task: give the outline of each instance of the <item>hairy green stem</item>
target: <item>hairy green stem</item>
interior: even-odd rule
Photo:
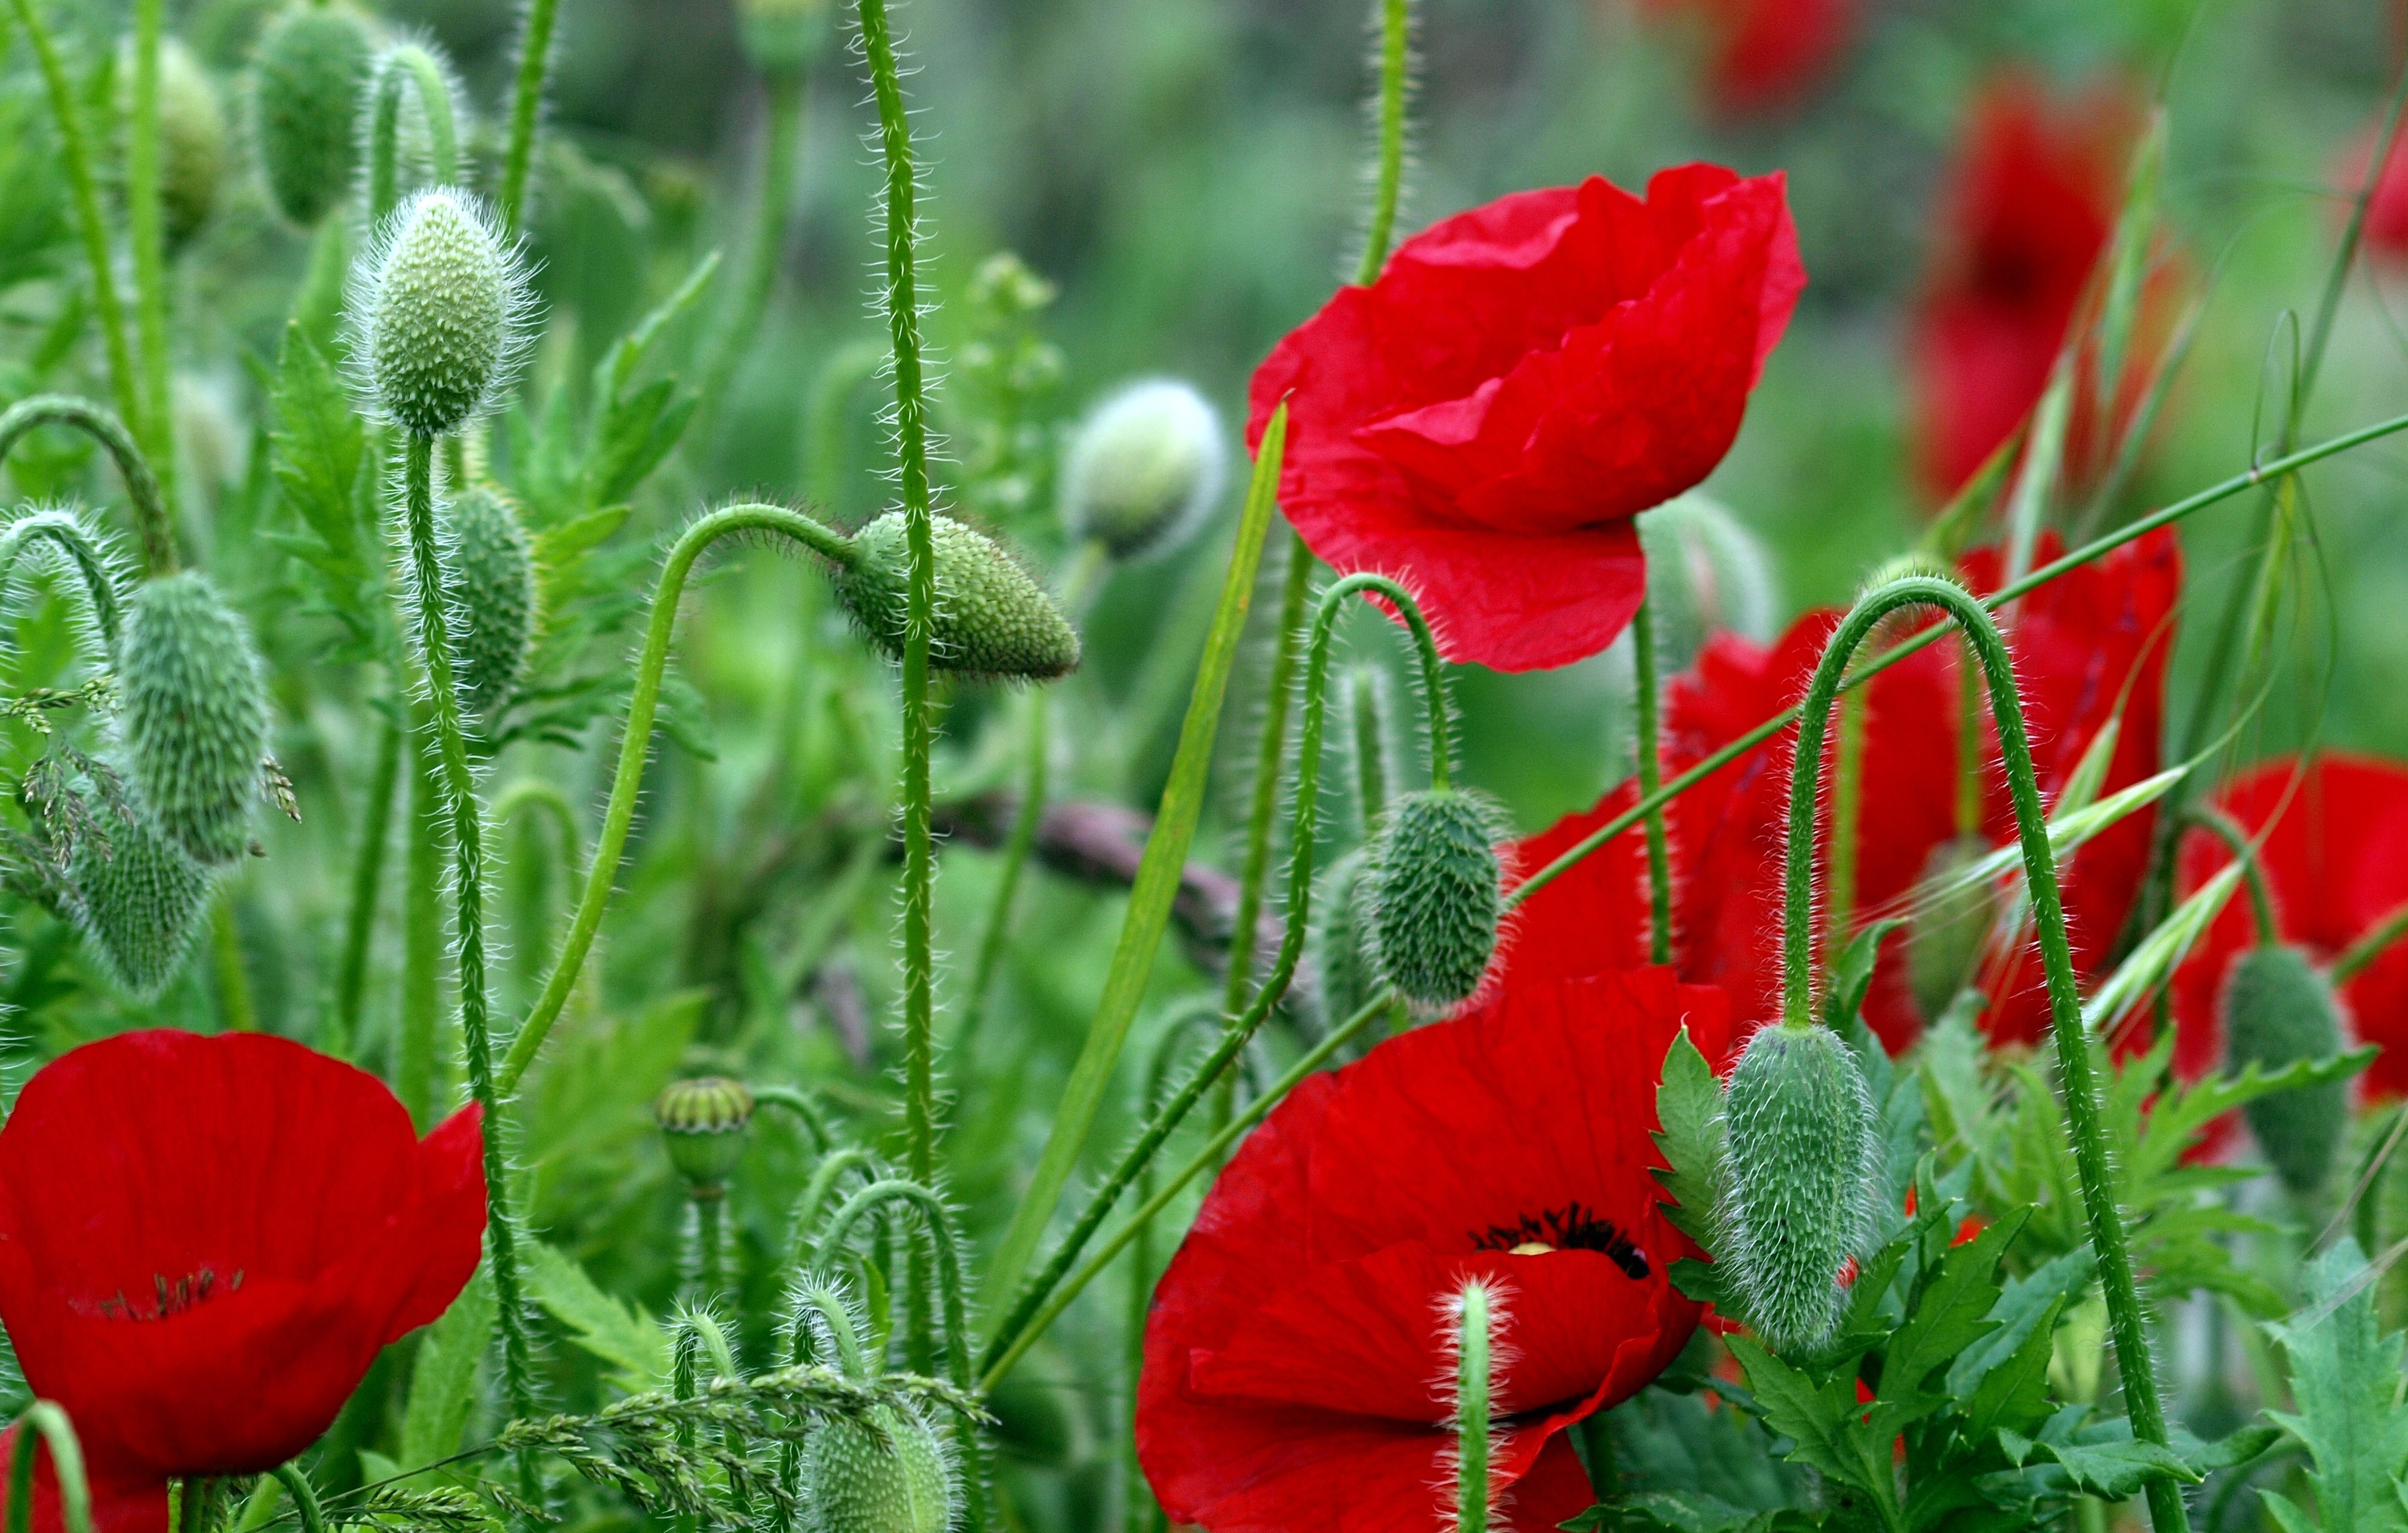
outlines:
[[[391,818],[407,733],[398,713],[384,721],[360,814],[360,838],[355,859],[337,975],[332,1029],[326,1041],[328,1052],[347,1056],[358,1043],[383,870],[390,839]]]
[[[1254,981],[1254,946],[1272,851],[1272,837],[1284,773],[1288,721],[1298,643],[1315,561],[1300,536],[1291,537],[1272,655],[1268,671],[1239,893],[1231,932],[1223,1008],[1232,1015],[1243,1010]]]
[[[175,451],[170,387],[167,279],[161,189],[160,55],[163,40],[165,0],[136,0],[134,14],[134,77],[126,159],[126,198],[144,395],[145,440],[162,479],[164,497],[173,504]]]
[[[551,62],[558,0],[530,0],[522,35],[513,94],[509,133],[498,201],[508,231],[515,234],[523,224],[534,148]]]
[[[2408,903],[2402,903],[2354,941],[2336,958],[2329,973],[2330,981],[2338,987],[2354,978],[2408,932]]]
[[[1459,1292],[1454,1423],[1455,1448],[1455,1533],[1486,1533],[1489,1512],[1491,1315],[1489,1288],[1474,1281]]]
[[[796,1087],[772,1084],[752,1087],[752,1094],[757,1108],[776,1108],[790,1114],[802,1124],[816,1153],[825,1156],[835,1145],[834,1137],[823,1108],[806,1093]]]
[[[438,1040],[444,957],[440,895],[445,856],[444,820],[440,768],[425,726],[423,703],[411,705],[412,724],[406,743],[410,772],[405,842],[402,958],[395,1073],[398,1095],[423,1131],[434,1125],[441,1098]]]
[[[1641,797],[1654,797],[1660,787],[1661,763],[1657,675],[1658,662],[1652,599],[1642,599],[1631,621],[1638,734],[1637,768]],[[1672,963],[1673,911],[1669,844],[1663,806],[1659,803],[1648,811],[1644,820],[1650,898],[1650,962],[1659,966]]]
[[[1411,63],[1411,0],[1375,0],[1380,13],[1380,86],[1377,103],[1378,146],[1373,206],[1356,277],[1357,285],[1368,285],[1378,278],[1392,237],[1400,195]]]
[[[79,1438],[64,1411],[52,1401],[37,1400],[26,1408],[14,1424],[14,1446],[10,1463],[6,1533],[31,1533],[37,1443],[49,1450],[66,1533],[93,1533],[88,1478]]]
[[[1359,834],[1367,840],[1373,835],[1390,798],[1386,722],[1381,704],[1379,673],[1365,666],[1353,675],[1350,699]]]
[[[449,82],[439,63],[423,47],[404,43],[386,51],[379,61],[371,93],[367,182],[368,213],[371,226],[384,219],[400,202],[400,111],[405,85],[414,90],[427,131],[431,179],[439,186],[460,183],[458,136]]]
[[[212,968],[215,981],[220,1024],[227,1032],[254,1032],[260,1029],[229,890],[222,886],[212,903],[211,924]]]
[[[179,566],[172,519],[161,482],[123,421],[91,400],[65,394],[42,394],[27,397],[0,413],[0,460],[4,460],[25,435],[39,425],[62,425],[83,432],[108,451],[124,482],[148,574],[171,573]]]
[[[2009,794],[2014,804],[2033,919],[2040,943],[2069,1129],[2092,1246],[2096,1254],[2128,1414],[2136,1440],[2165,1446],[2169,1440],[2143,1311],[2114,1183],[2095,1070],[2069,942],[2054,856],[2009,651],[1984,605],[1950,580],[1915,575],[1888,582],[1859,599],[1833,635],[1807,688],[1801,710],[1790,803],[1784,887],[1783,1022],[1790,1027],[1813,1026],[1813,845],[1824,738],[1852,655],[1884,616],[1906,607],[1935,607],[1953,620],[1974,651],[1987,681]],[[2188,1527],[2180,1488],[2172,1479],[2151,1479],[2145,1494],[2157,1533],[2176,1533]]]
[[[707,1303],[717,1299],[727,1291],[724,1215],[725,1198],[724,1189],[708,1196],[691,1198],[695,1217],[697,1257],[695,1269],[702,1301]]]
[[[1863,763],[1867,727],[1865,694],[1853,692],[1840,699],[1835,752],[1831,838],[1828,850],[1829,902],[1828,923],[1834,940],[1844,943],[1852,932],[1858,883],[1858,858],[1862,813]]]
[[[322,1503],[314,1485],[304,1469],[295,1461],[278,1466],[271,1472],[293,1501],[303,1533],[328,1533],[328,1527]]]

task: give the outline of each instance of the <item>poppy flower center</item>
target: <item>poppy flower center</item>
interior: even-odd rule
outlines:
[[[1489,1225],[1485,1231],[1473,1231],[1469,1235],[1474,1249],[1520,1255],[1536,1255],[1561,1250],[1584,1250],[1603,1254],[1634,1281],[1645,1282],[1651,1270],[1647,1256],[1611,1222],[1576,1200],[1561,1208],[1521,1213],[1512,1223]]]
[[[87,1301],[75,1307],[101,1318],[143,1322],[164,1320],[182,1314],[219,1295],[238,1291],[244,1280],[244,1270],[236,1268],[229,1278],[222,1278],[213,1267],[205,1264],[193,1272],[171,1281],[163,1274],[154,1274],[152,1295],[130,1298],[122,1289],[97,1303]]]

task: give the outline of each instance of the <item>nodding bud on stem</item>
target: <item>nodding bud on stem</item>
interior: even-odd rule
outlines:
[[[1980,836],[1963,836],[1940,843],[1927,858],[1918,895],[1909,922],[1907,954],[1910,990],[1925,1020],[1936,1022],[1972,979],[1999,914],[1999,896],[1992,880],[1961,880],[1963,871],[1991,853],[1989,843]]]
[[[209,75],[179,39],[163,38],[158,52],[159,188],[163,230],[169,247],[182,246],[207,221],[216,206],[226,158],[226,124],[223,111]],[[121,46],[116,63],[118,106],[121,120],[131,126],[136,63],[131,37]]]
[[[205,864],[228,862],[247,847],[251,808],[260,793],[270,716],[257,654],[244,622],[227,607],[203,575],[189,570],[150,580],[136,591],[129,606],[120,652],[121,730],[128,752],[129,778],[165,833]]]
[[[1125,385],[1094,408],[1071,441],[1063,473],[1062,507],[1074,539],[1101,541],[1116,559],[1130,560],[1176,546],[1193,533],[1218,499],[1226,479],[1226,451],[1217,413],[1190,384],[1174,380],[1154,379]]]
[[[1497,849],[1499,831],[1498,813],[1476,795],[1452,789],[1433,789],[1402,795],[1393,803],[1369,848],[1365,892],[1373,946],[1382,974],[1404,997],[1426,1010],[1443,1010],[1471,996],[1481,987],[1496,951],[1503,909],[1502,867]]]
[[[380,410],[405,430],[424,439],[443,436],[488,408],[506,381],[523,349],[528,299],[523,260],[480,200],[454,187],[433,187],[413,194],[382,222],[357,265],[346,307],[352,333],[351,353]]]
[[[1326,1014],[1334,1023],[1351,1017],[1371,999],[1380,982],[1369,950],[1363,904],[1367,853],[1360,848],[1341,855],[1324,875],[1313,903],[1312,956]]]
[[[916,1412],[902,1407],[877,1406],[862,1413],[832,1415],[812,1430],[805,1447],[803,1470],[818,1533],[944,1533],[952,1525],[959,1497],[953,1463],[937,1433]]]
[[[459,691],[464,709],[488,717],[508,703],[523,670],[534,623],[535,578],[530,543],[510,498],[494,487],[476,484],[446,503],[440,510],[447,593],[452,610]]]
[[[1465,1285],[1451,1302],[1457,1367],[1454,1391],[1455,1450],[1455,1526],[1457,1533],[1485,1533],[1492,1510],[1491,1397],[1494,1339],[1499,1317],[1494,1312],[1496,1296],[1486,1284],[1475,1281]]]
[[[2271,1072],[2301,1061],[2330,1058],[2345,1049],[2338,1002],[2330,984],[2301,949],[2287,944],[2258,947],[2242,954],[2229,972],[2222,997],[2228,1064],[2235,1073],[2252,1065]],[[2292,1193],[2305,1197],[2318,1191],[2329,1174],[2348,1123],[2347,1084],[2338,1080],[2255,1098],[2243,1105],[2243,1112],[2269,1163]]]
[[[798,73],[808,68],[823,49],[829,28],[830,0],[738,0],[740,43],[752,66],[767,74]]]
[[[154,998],[175,976],[188,953],[212,889],[211,875],[140,810],[95,804],[100,835],[79,836],[66,864],[70,910],[103,967],[119,984],[141,999]]]
[[[1848,1046],[1827,1026],[1772,1024],[1752,1035],[1727,1085],[1725,1107],[1728,1148],[1726,1213],[1729,1236],[1720,1254],[1730,1264],[1751,1324],[1774,1351],[1810,1354],[1830,1340],[1845,1298],[1838,1279],[1844,1263],[1866,1244],[1872,1230],[1874,1177],[1880,1161],[1874,1110],[1860,1069]]]
[[[673,1166],[696,1199],[722,1196],[727,1178],[742,1157],[755,1105],[752,1093],[740,1082],[715,1076],[673,1082],[656,1098],[652,1111]]]
[[[257,45],[253,60],[252,136],[272,202],[295,225],[314,226],[350,193],[360,145],[355,123],[375,46],[366,20],[338,0],[332,5],[294,4],[266,26]]]
[[[972,675],[1037,680],[1057,678],[1075,668],[1081,660],[1080,639],[1055,603],[997,543],[956,521],[939,515],[932,519],[937,597],[929,657],[932,667]],[[872,644],[896,660],[901,659],[909,620],[907,526],[903,513],[894,511],[867,524],[853,538],[853,561],[836,569],[833,584],[840,600]]]
[[[1758,639],[1770,638],[1779,617],[1777,582],[1772,561],[1761,539],[1720,503],[1693,491],[1638,517],[1637,526],[1647,561],[1648,600],[1655,614],[1657,647],[1662,663],[1675,670],[1685,668],[1713,631],[1729,631]]]

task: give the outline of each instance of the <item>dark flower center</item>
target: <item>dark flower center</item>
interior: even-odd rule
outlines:
[[[1611,1222],[1577,1201],[1559,1209],[1521,1214],[1513,1224],[1489,1225],[1486,1230],[1469,1233],[1474,1249],[1519,1254],[1537,1254],[1558,1250],[1586,1250],[1604,1254],[1635,1281],[1646,1281],[1650,1270],[1647,1256]]]
[[[194,1272],[172,1281],[162,1275],[154,1274],[154,1292],[145,1299],[128,1297],[122,1289],[92,1308],[102,1318],[139,1321],[158,1321],[182,1314],[219,1294],[238,1291],[245,1274],[239,1268],[222,1281],[213,1268],[205,1264]]]

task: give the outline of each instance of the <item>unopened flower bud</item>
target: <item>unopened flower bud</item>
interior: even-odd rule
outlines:
[[[674,1081],[655,1099],[653,1113],[673,1166],[696,1197],[718,1196],[744,1152],[755,1099],[742,1083],[717,1076]]]
[[[2330,984],[2300,949],[2287,944],[2253,948],[2233,963],[2222,996],[2228,1065],[2235,1073],[2254,1064],[2269,1073],[2301,1061],[2330,1058],[2345,1049],[2338,1003]],[[2346,1082],[2332,1081],[2256,1098],[2243,1105],[2243,1112],[2269,1162],[2292,1193],[2304,1196],[2323,1186],[2349,1120]]]
[[[1132,559],[1179,544],[1211,513],[1225,482],[1226,451],[1217,413],[1190,384],[1174,380],[1152,379],[1125,385],[1097,406],[1080,428],[1068,450],[1062,482],[1062,506],[1073,538],[1100,540],[1117,559]]]
[[[295,224],[311,227],[349,194],[359,150],[355,122],[375,47],[366,20],[346,4],[314,5],[304,2],[292,5],[264,30],[254,54],[253,138],[274,205]]]
[[[1080,639],[1054,602],[994,540],[948,517],[933,518],[936,597],[929,657],[933,667],[973,675],[1041,680],[1059,677],[1077,667],[1081,657]],[[909,617],[907,527],[903,513],[892,512],[865,526],[854,537],[855,561],[837,571],[833,582],[838,597],[873,645],[897,661],[902,656]]]
[[[239,856],[247,845],[251,809],[259,793],[270,711],[258,659],[247,627],[201,574],[186,571],[151,580],[137,590],[129,605],[120,652],[121,727],[128,752],[129,777],[163,831],[202,863],[222,863]]]
[[[348,304],[354,333],[352,349],[380,410],[409,433],[427,439],[448,433],[490,406],[522,350],[526,291],[522,261],[479,200],[455,187],[433,187],[415,193],[389,215],[360,261]]]
[[[1672,670],[1684,669],[1713,633],[1726,631],[1762,640],[1770,637],[1779,617],[1774,565],[1761,539],[1724,505],[1693,491],[1643,514],[1636,521],[1647,562],[1648,597],[1655,614],[1660,661]]]
[[[105,969],[122,987],[140,998],[154,998],[177,974],[190,948],[213,885],[209,873],[159,829],[147,815],[109,808],[96,817],[107,842],[92,833],[79,837],[66,863],[70,912]]]
[[[811,1432],[805,1448],[804,1477],[819,1533],[945,1533],[953,1522],[957,1497],[954,1470],[943,1445],[928,1424],[909,1410],[880,1405],[862,1415],[832,1415]]]
[[[535,580],[530,544],[511,500],[496,488],[479,484],[464,491],[442,508],[447,586],[453,618],[457,680],[464,706],[475,714],[490,715],[508,702],[523,670],[534,621]]]
[[[1468,998],[1480,989],[1496,951],[1503,908],[1502,866],[1497,851],[1499,829],[1495,809],[1475,795],[1450,789],[1435,789],[1401,795],[1392,805],[1369,850],[1365,893],[1374,950],[1382,974],[1408,1000],[1426,1010],[1443,1010]]]
[[[1334,1023],[1350,1018],[1372,998],[1380,982],[1369,948],[1363,905],[1366,853],[1359,848],[1340,857],[1322,878],[1314,901],[1312,952],[1327,1017]]]
[[[1871,1233],[1874,1176],[1880,1161],[1873,1107],[1859,1067],[1845,1043],[1827,1026],[1764,1025],[1751,1037],[1727,1085],[1725,1107],[1727,1134],[1727,1241],[1718,1254],[1730,1266],[1752,1325],[1775,1351],[1811,1353],[1828,1342],[1838,1325],[1845,1296],[1839,1280],[1843,1265],[1865,1246]]]
[[[1998,892],[1990,880],[1962,881],[1963,871],[1992,852],[1989,844],[1980,836],[1963,836],[1938,844],[1928,856],[1909,924],[1906,953],[1911,992],[1924,1019],[1935,1022],[1973,978],[1999,914]]]
[[[738,0],[739,38],[745,52],[753,66],[767,74],[798,73],[808,68],[820,52],[828,32],[829,0]]]
[[[206,70],[180,41],[171,37],[161,40],[158,56],[159,185],[163,230],[169,247],[180,246],[206,222],[216,204],[226,156],[226,125],[216,90]],[[133,90],[136,63],[131,37],[121,46],[115,68],[120,120],[130,125],[133,114]]]

